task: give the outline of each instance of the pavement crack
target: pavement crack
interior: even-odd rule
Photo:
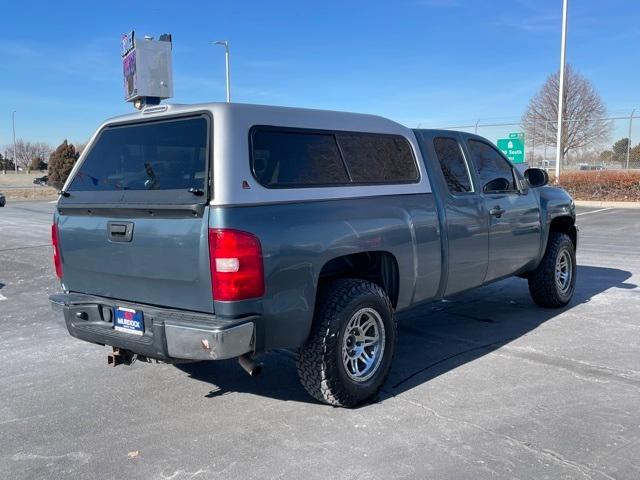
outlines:
[[[632,370],[621,370],[563,357],[558,357],[550,355],[531,349],[524,349],[512,346],[507,346],[494,354],[507,358],[516,358],[534,363],[541,364],[561,369],[570,373],[578,378],[589,381],[598,381],[602,382],[615,381],[635,387],[640,389],[640,372]]]
[[[443,310],[443,313],[460,317],[468,319],[485,323],[495,323],[494,319],[478,317],[474,315],[466,314],[457,312],[447,309],[448,310]]]
[[[513,446],[518,446],[532,453],[539,458],[544,458],[577,471],[585,478],[592,480],[594,479],[593,475],[597,475],[609,480],[616,480],[615,478],[602,471],[589,466],[566,458],[561,454],[550,449],[540,447],[531,442],[523,441],[509,435],[502,433],[496,432],[473,422],[440,414],[432,408],[412,399],[408,399],[397,396],[390,392],[383,390],[387,394],[398,400],[405,402],[422,409],[438,419],[443,421],[459,423],[482,432],[489,435],[503,439]]]

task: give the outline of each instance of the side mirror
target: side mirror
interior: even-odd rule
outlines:
[[[524,172],[524,176],[527,181],[532,188],[540,187],[548,184],[549,180],[548,174],[545,170],[537,168],[529,168]]]
[[[502,177],[498,177],[488,182],[484,187],[484,192],[504,192],[509,190],[511,186],[511,182],[509,180]]]

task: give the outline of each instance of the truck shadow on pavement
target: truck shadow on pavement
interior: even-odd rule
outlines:
[[[636,285],[626,282],[631,276],[630,272],[618,269],[590,266],[578,266],[578,281],[572,302],[564,309],[544,309],[536,306],[530,299],[526,280],[512,278],[439,302],[414,308],[398,315],[398,339],[395,358],[390,375],[382,390],[379,401],[404,392],[498,349],[528,334],[547,321],[580,305],[590,302],[592,298],[610,289],[636,289]],[[175,365],[196,380],[211,383],[214,388],[206,396],[212,398],[232,392],[242,392],[282,400],[315,403],[298,382],[294,352],[276,351],[263,356],[264,370],[261,376],[253,378],[245,374],[235,361],[189,363]]]

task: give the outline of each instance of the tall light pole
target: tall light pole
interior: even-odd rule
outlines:
[[[14,165],[16,174],[18,173],[17,156],[16,142],[15,129],[15,116],[16,110],[12,111],[12,118],[13,140],[13,146],[14,144],[13,157]]]
[[[564,90],[565,58],[566,52],[567,17],[568,5],[568,0],[563,0],[563,16],[562,23],[561,46],[561,56],[559,80],[558,109],[557,139],[556,154],[556,183],[559,183],[560,173],[560,164],[562,153],[562,134],[563,124]]]
[[[629,167],[629,163],[631,146],[632,126],[632,122],[636,109],[633,109],[630,116],[629,121],[628,145],[627,149],[626,162],[626,168],[628,171]]]
[[[230,81],[230,63],[229,42],[225,40],[223,41],[217,41],[213,44],[224,46],[225,50],[225,60],[226,82],[226,99],[227,103],[231,102]]]

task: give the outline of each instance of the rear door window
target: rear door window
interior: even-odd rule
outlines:
[[[448,137],[436,137],[433,141],[435,151],[445,180],[449,191],[453,194],[465,193],[473,191],[471,177],[460,144],[456,139]]]
[[[102,131],[75,175],[68,189],[71,192],[114,192],[163,191],[172,190],[187,191],[191,188],[204,190],[207,181],[208,121],[204,116],[190,118],[108,127]]]

